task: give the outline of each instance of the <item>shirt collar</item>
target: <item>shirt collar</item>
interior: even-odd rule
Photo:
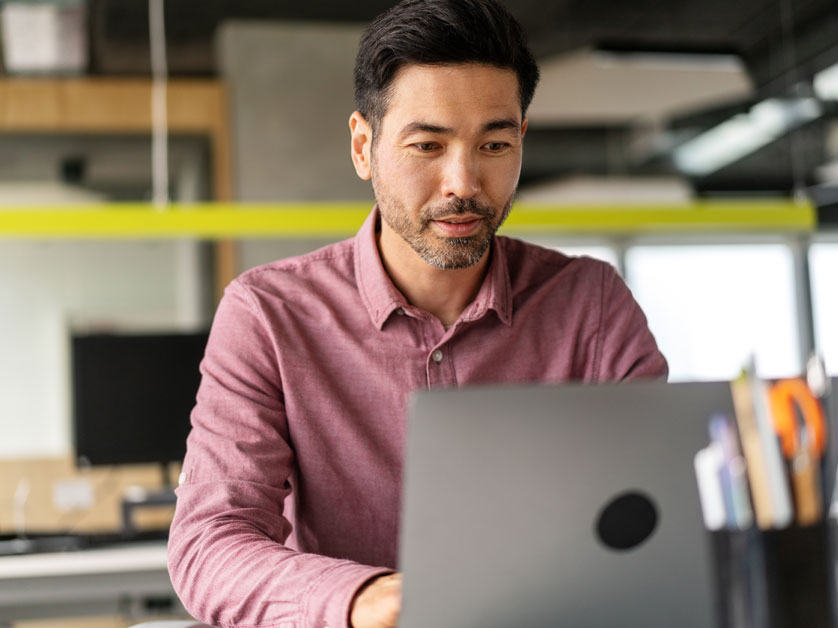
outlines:
[[[501,237],[494,237],[492,244],[489,268],[479,291],[472,303],[468,305],[460,317],[460,321],[471,321],[479,319],[489,310],[494,310],[501,322],[507,326],[512,326],[512,305],[511,286],[505,248],[505,239]]]
[[[393,284],[383,267],[378,248],[376,235],[379,218],[379,212],[376,204],[355,237],[354,258],[356,279],[362,301],[376,327],[380,330],[385,322],[394,311],[408,305],[404,297]]]
[[[356,280],[362,301],[376,327],[380,330],[391,314],[398,309],[408,307],[407,301],[394,285],[384,269],[378,248],[376,235],[380,214],[376,205],[361,227],[355,238],[354,259]],[[503,238],[494,238],[491,253],[491,259],[489,268],[477,296],[462,314],[460,320],[471,321],[479,319],[490,309],[494,310],[501,321],[507,326],[511,326],[512,304],[510,281]]]

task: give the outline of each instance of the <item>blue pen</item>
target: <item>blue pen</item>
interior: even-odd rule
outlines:
[[[709,424],[710,439],[719,444],[723,457],[720,473],[720,479],[723,491],[728,524],[728,528],[743,530],[752,526],[754,521],[748,485],[746,463],[739,444],[737,434],[732,420],[727,415],[719,414],[712,417]]]
[[[721,486],[725,512],[726,528],[732,529],[737,528],[736,509],[732,476],[730,472],[730,460],[729,449],[726,445],[726,434],[725,434],[727,418],[722,415],[714,415],[710,420],[709,427],[710,439],[722,453],[722,462],[719,469],[719,482]]]

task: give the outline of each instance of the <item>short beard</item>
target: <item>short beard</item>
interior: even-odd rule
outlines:
[[[427,263],[441,270],[451,270],[468,268],[478,263],[489,250],[496,232],[508,216],[514,197],[514,193],[508,200],[500,211],[501,215],[497,220],[498,209],[479,203],[473,199],[456,198],[447,204],[423,209],[417,217],[411,217],[400,203],[387,197],[377,179],[373,169],[373,184],[382,219],[397,234]],[[431,221],[459,214],[471,214],[481,218],[485,227],[478,233],[472,236],[457,238],[446,238],[435,235],[431,230]]]
[[[456,198],[446,205],[424,209],[419,216],[421,228],[418,232],[413,231],[399,230],[396,225],[390,224],[402,237],[422,258],[426,262],[442,270],[451,270],[467,268],[477,264],[484,256],[490,248],[494,235],[507,216],[511,202],[503,208],[501,218],[497,220],[497,210],[489,206],[483,205],[472,199]],[[455,238],[442,238],[430,232],[430,225],[433,220],[460,214],[472,214],[480,218],[486,226],[478,233],[471,236]],[[399,214],[400,219],[405,214]],[[403,229],[404,225],[398,225]]]

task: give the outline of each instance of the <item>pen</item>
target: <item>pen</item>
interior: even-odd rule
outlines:
[[[730,417],[720,414],[712,417],[709,424],[710,436],[713,442],[718,443],[723,458],[720,471],[722,489],[725,500],[728,528],[743,530],[753,526],[753,512],[749,492],[746,465],[739,444],[735,428]]]

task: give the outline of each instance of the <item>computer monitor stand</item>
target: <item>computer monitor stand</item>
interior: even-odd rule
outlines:
[[[171,482],[170,467],[169,463],[160,463],[163,481],[161,489],[151,491],[139,486],[133,486],[128,488],[123,495],[121,506],[122,520],[122,534],[127,538],[135,537],[138,532],[134,518],[136,511],[151,508],[174,505],[176,501],[173,482]]]

